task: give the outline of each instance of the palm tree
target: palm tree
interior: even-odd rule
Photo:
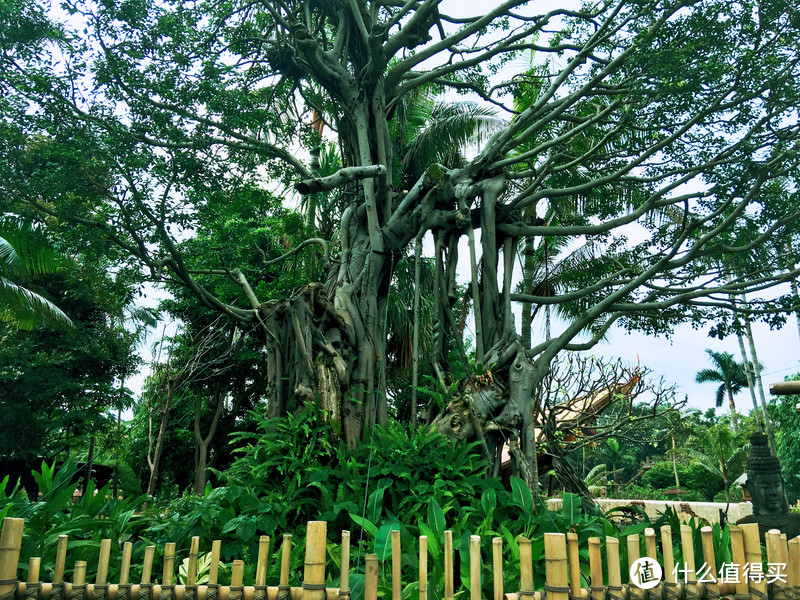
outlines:
[[[731,430],[725,421],[709,427],[696,427],[689,442],[695,448],[684,448],[682,452],[706,470],[713,477],[721,480],[727,497],[733,478],[738,473],[731,473],[731,468],[736,467],[741,468],[743,461],[749,450],[749,444],[745,444],[739,437],[736,432]]]
[[[715,368],[708,368],[700,370],[696,375],[695,379],[696,383],[720,383],[716,393],[716,406],[721,408],[726,394],[728,399],[731,413],[731,423],[734,433],[738,433],[738,426],[734,400],[734,395],[748,386],[746,371],[744,364],[737,362],[729,352],[716,352],[708,348],[706,351]]]
[[[24,286],[22,280],[30,276],[51,273],[55,270],[56,254],[46,241],[41,228],[12,217],[0,218],[0,319],[12,323],[22,329],[32,329],[37,322],[42,321],[55,325],[72,326],[71,319],[48,299]]]

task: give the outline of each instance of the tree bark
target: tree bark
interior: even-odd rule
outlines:
[[[194,435],[197,447],[194,484],[193,489],[194,493],[198,495],[204,495],[207,479],[207,472],[208,448],[215,435],[224,406],[225,394],[221,391],[216,391],[216,406],[214,415],[206,436],[202,436],[201,429],[202,393],[198,390],[195,394],[195,404]]]
[[[752,368],[754,372],[762,408],[764,421],[771,451],[773,455],[777,455],[777,450],[771,421],[769,417],[768,409],[761,377],[761,369],[756,350],[752,329],[749,319],[745,317],[746,334],[752,358]]]

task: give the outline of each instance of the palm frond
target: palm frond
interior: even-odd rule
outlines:
[[[31,330],[38,320],[43,320],[49,324],[57,326],[72,326],[72,322],[66,314],[51,301],[36,293],[3,277],[0,277],[0,304],[4,309],[0,315],[0,319],[9,322],[13,322],[22,329]]]

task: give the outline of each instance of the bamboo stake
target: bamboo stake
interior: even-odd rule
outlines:
[[[788,554],[789,558],[787,562],[787,571],[789,574],[789,582],[792,586],[795,594],[795,598],[800,598],[800,535],[788,541]]]
[[[534,596],[533,581],[532,550],[531,545],[531,541],[519,535],[518,540],[520,563],[520,593],[519,591],[520,600],[529,600]]]
[[[604,594],[603,586],[604,587],[602,567],[602,559],[600,547],[601,541],[599,537],[590,537],[588,540],[590,569],[590,592],[592,600],[603,600]]]
[[[101,541],[98,562],[97,572],[95,581],[95,585],[103,585],[107,584],[108,566],[111,547],[111,539],[106,538]]]
[[[481,540],[480,536],[472,535],[470,539],[470,600],[481,600],[481,565],[480,546]]]
[[[322,600],[324,594],[325,572],[327,521],[310,521],[307,526],[307,534],[303,585],[304,589],[303,600]]]
[[[767,560],[768,564],[775,564],[780,563],[783,557],[780,547],[781,541],[781,532],[777,529],[770,529],[765,535],[765,541],[767,556]],[[771,597],[772,600],[787,600],[787,596],[783,589],[783,582],[777,582],[778,586],[773,585],[773,593]]]
[[[218,586],[218,578],[219,562],[221,551],[221,540],[216,540],[212,542],[212,546],[209,569],[208,584],[209,587]]]
[[[259,541],[259,548],[256,567],[256,573],[254,585],[254,600],[264,600],[266,597],[266,574],[268,563],[269,546],[270,540],[269,536],[260,536]]]
[[[55,564],[53,581],[57,584],[62,584],[64,580],[64,575],[67,547],[68,539],[68,535],[59,535],[57,546],[56,559]]]
[[[283,536],[281,560],[280,577],[279,581],[281,586],[289,586],[289,573],[291,553],[292,538],[291,534],[284,534]]]
[[[350,531],[346,530],[342,530],[342,537],[341,563],[340,582],[340,594],[348,598],[350,594],[349,581],[350,551]]]
[[[759,537],[758,523],[749,523],[741,525],[744,541],[744,546],[746,563],[750,565],[757,564],[762,564],[762,560],[761,547]],[[750,594],[752,600],[758,600],[764,596],[767,592],[767,588],[766,579],[762,576],[760,581],[756,581],[757,577],[753,578],[750,570],[748,573],[748,579],[752,590]]]
[[[173,541],[165,544],[164,557],[163,571],[162,586],[169,586],[173,585],[175,554],[176,545]]]
[[[2,532],[0,532],[0,581],[6,581],[10,582],[0,584],[0,598],[4,597],[8,594],[12,594],[16,591],[17,571],[19,557],[23,533],[24,519],[10,518],[4,518],[3,523]]]
[[[427,600],[428,585],[427,583],[428,569],[427,562],[428,558],[427,541],[427,536],[422,535],[419,539],[419,600]]]
[[[579,561],[578,538],[576,533],[569,531],[566,535],[566,540],[568,553],[569,569],[569,580],[570,594],[575,597],[580,596],[581,592],[580,570]]]
[[[645,540],[646,556],[654,560],[654,561],[658,561],[655,532],[654,528],[646,528],[644,532]]]
[[[627,545],[627,567],[629,578],[632,569],[633,563],[640,558],[640,539],[637,534],[627,535],[626,541]],[[637,586],[631,583],[628,587],[628,597],[634,600],[638,600],[644,597],[644,592]]]
[[[125,542],[123,546],[121,565],[119,584],[122,585],[128,585],[129,583],[130,566],[132,553],[132,542]]]
[[[41,557],[31,557],[29,560],[27,583],[28,585],[40,583],[39,578],[40,573]]]
[[[623,590],[621,576],[619,549],[619,540],[613,537],[607,536],[606,541],[607,564],[608,580],[608,591],[609,597],[613,600],[620,600],[623,595]]]
[[[664,579],[667,584],[676,584],[677,582],[674,559],[674,553],[672,541],[672,531],[670,525],[665,525],[660,528],[662,545],[662,551],[664,567]]]
[[[719,593],[719,587],[717,581],[717,569],[713,543],[712,530],[711,526],[705,526],[701,528],[701,540],[703,552],[703,557],[707,568],[707,572],[712,580],[704,582],[707,596],[714,596]]]
[[[392,589],[392,600],[402,600],[401,564],[401,553],[400,530],[393,530],[390,532],[391,546]]]
[[[194,535],[191,539],[189,553],[189,559],[187,567],[186,587],[195,587],[197,583],[197,567],[199,551],[199,537]]]
[[[503,600],[503,576],[502,553],[502,539],[499,537],[494,537],[492,541],[493,559],[493,580],[494,600]]]
[[[231,579],[231,584],[229,589],[228,600],[242,600],[244,593],[243,580],[244,560],[234,560],[232,564]]]
[[[155,546],[147,546],[145,549],[141,581],[141,584],[145,585],[151,583],[152,569],[153,557],[154,559]]]
[[[569,600],[568,575],[568,565],[566,539],[565,535],[560,533],[544,533],[544,544],[547,593],[550,600]]]
[[[749,596],[748,584],[744,576],[744,568],[746,561],[743,533],[741,527],[736,525],[731,525],[729,528],[730,533],[732,560],[732,568],[736,574],[735,593],[738,597]]]
[[[682,554],[684,563],[682,572],[684,573],[684,584],[689,593],[692,597],[696,596],[698,587],[696,579],[694,550],[692,532],[691,527],[683,523],[680,527],[681,544]]]
[[[454,594],[453,565],[453,544],[452,531],[446,530],[444,533],[444,596],[445,600],[452,600]]]
[[[87,567],[86,561],[76,561],[74,566],[73,579],[70,596],[71,600],[83,600],[86,596],[86,586],[85,579]]]
[[[378,556],[375,554],[370,554],[365,557],[366,572],[365,577],[365,600],[377,600],[378,567]]]

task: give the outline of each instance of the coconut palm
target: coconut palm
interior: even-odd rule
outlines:
[[[695,379],[696,383],[719,383],[716,393],[716,406],[721,407],[727,394],[731,415],[731,423],[734,433],[738,432],[737,418],[734,400],[734,395],[748,386],[746,371],[744,364],[737,362],[729,352],[716,352],[708,348],[706,351],[715,368],[708,368],[700,370],[696,375]]]
[[[47,243],[41,230],[35,226],[12,217],[0,218],[0,319],[12,323],[22,329],[32,329],[37,322],[42,321],[56,325],[71,326],[71,319],[51,301],[24,286],[22,281],[29,276],[51,273],[55,270],[56,253]]]
[[[732,482],[739,473],[731,471],[735,468],[741,470],[745,458],[749,451],[749,447],[724,421],[709,427],[696,427],[689,441],[691,447],[682,449],[682,453],[697,463],[713,477],[721,480],[727,497]]]

